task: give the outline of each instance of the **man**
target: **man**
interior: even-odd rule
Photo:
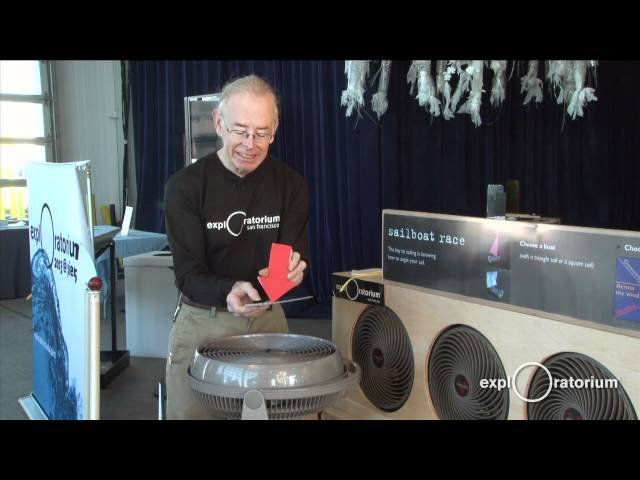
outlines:
[[[187,370],[196,348],[216,338],[251,333],[288,333],[287,321],[280,305],[257,307],[244,306],[266,298],[257,280],[258,275],[267,276],[271,244],[275,242],[292,245],[294,251],[290,260],[288,278],[297,285],[301,283],[307,264],[308,189],[302,177],[292,169],[268,153],[278,126],[277,98],[271,86],[258,76],[250,75],[229,83],[223,88],[218,108],[213,113],[215,128],[223,147],[174,174],[168,181],[166,191],[166,229],[173,257],[176,285],[182,294],[170,336],[166,373],[168,419],[198,419],[213,418],[191,390]]]

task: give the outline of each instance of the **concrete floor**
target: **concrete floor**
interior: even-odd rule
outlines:
[[[31,302],[24,299],[0,301],[0,420],[22,420],[27,418],[18,403],[18,399],[32,392],[32,335]],[[157,358],[131,357],[129,366],[110,383],[106,389],[101,390],[100,410],[102,419],[144,419],[153,420],[158,418],[158,382],[164,378],[165,360]],[[290,333],[310,335],[331,339],[331,319],[297,319],[289,318]],[[124,301],[124,280],[120,279],[117,284],[117,315],[118,349],[126,349]],[[103,323],[101,330],[101,342],[103,350],[111,350],[111,326],[108,321]]]

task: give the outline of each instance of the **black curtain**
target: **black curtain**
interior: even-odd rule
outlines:
[[[481,127],[475,128],[468,115],[459,114],[453,119],[433,118],[409,96],[406,77],[410,61],[393,61],[389,91],[389,109],[378,122],[369,104],[377,85],[367,87],[366,107],[360,116],[345,117],[345,107],[340,106],[340,94],[346,87],[343,61],[131,61],[130,66],[138,199],[136,229],[164,232],[164,186],[169,176],[184,166],[184,97],[219,91],[226,80],[253,72],[270,80],[280,95],[281,123],[271,152],[300,172],[309,183],[311,206],[309,232],[312,265],[307,286],[321,303],[331,298],[330,272],[381,266],[381,209],[393,208],[477,216],[485,216],[487,184],[516,179],[520,182],[521,212],[560,217],[565,224],[638,230],[640,226],[640,189],[636,186],[640,168],[636,157],[639,150],[640,62],[602,61],[597,70],[596,101],[587,104],[584,117],[570,120],[550,94],[546,80],[543,104],[523,106],[519,80],[526,71],[526,62],[519,62],[508,83],[506,100],[498,110],[489,104],[491,73],[485,69]],[[371,72],[378,69],[379,62],[373,62]]]
[[[638,162],[640,97],[636,93],[640,85],[640,62],[602,61],[597,69],[596,101],[587,104],[584,115],[573,120],[565,115],[563,106],[556,104],[545,81],[543,103],[524,106],[519,80],[526,71],[526,63],[521,61],[508,84],[507,98],[498,110],[490,105],[491,73],[485,70],[481,128],[474,127],[468,115],[459,115],[448,122],[441,117],[432,120],[415,100],[407,99],[407,86],[398,81],[393,84],[396,97],[389,103],[397,107],[396,132],[390,136],[397,138],[397,154],[383,160],[395,162],[394,168],[398,173],[396,197],[401,208],[444,213],[485,216],[486,188],[489,183],[503,184],[511,178],[520,181],[520,203],[522,212],[557,217],[565,224],[638,230],[640,226],[640,191],[634,184],[640,173]],[[394,72],[396,80],[404,74],[406,65]]]

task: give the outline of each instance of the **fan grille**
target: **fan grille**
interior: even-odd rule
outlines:
[[[407,400],[412,389],[414,374],[414,361],[413,352],[408,334],[400,319],[393,311],[386,307],[369,306],[365,309],[356,322],[352,339],[352,358],[362,367],[362,374],[360,387],[365,395],[373,405],[386,412],[392,412],[401,408]]]
[[[323,395],[302,398],[279,400],[265,400],[265,404],[268,416],[270,420],[275,420],[298,419],[314,413],[320,412],[332,405],[338,400],[340,393],[331,393],[333,394]],[[242,415],[243,399],[226,397],[206,394],[201,392],[196,392],[202,402],[223,418],[231,420],[240,420]]]
[[[266,343],[260,336],[256,335],[251,338],[235,337],[226,337],[229,339],[221,339],[204,347],[199,351],[202,356],[211,359],[229,362],[242,362],[247,359],[266,358],[272,359],[277,355],[289,361],[295,358],[302,360],[314,360],[327,357],[334,354],[336,350],[332,343],[319,338],[305,336],[283,335],[277,338],[271,338]]]
[[[481,379],[506,379],[505,370],[496,351],[489,341],[478,331],[468,326],[454,325],[445,330],[437,339],[430,354],[428,366],[429,389],[436,412],[441,419],[461,419],[465,420],[476,419],[506,419],[508,415],[509,398],[507,389],[480,388]]]
[[[570,352],[565,352],[553,356],[542,364],[548,369],[555,384],[543,400],[528,403],[528,419],[535,420],[583,419],[588,420],[614,420],[637,419],[633,406],[622,385],[608,369],[594,359],[582,354]],[[549,375],[539,366],[533,376],[527,397],[533,400],[543,397],[549,389],[550,384]],[[575,380],[588,380],[599,389],[592,386],[586,388],[571,388],[569,383],[571,379]],[[612,381],[617,382],[617,388],[602,388]]]

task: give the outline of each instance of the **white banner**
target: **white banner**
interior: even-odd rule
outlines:
[[[85,315],[84,294],[88,280],[96,275],[91,227],[87,210],[87,182],[89,161],[70,163],[28,163],[26,172],[29,207],[29,226],[32,278],[33,344],[33,394],[49,419],[89,419],[88,354],[87,343],[88,327]]]

